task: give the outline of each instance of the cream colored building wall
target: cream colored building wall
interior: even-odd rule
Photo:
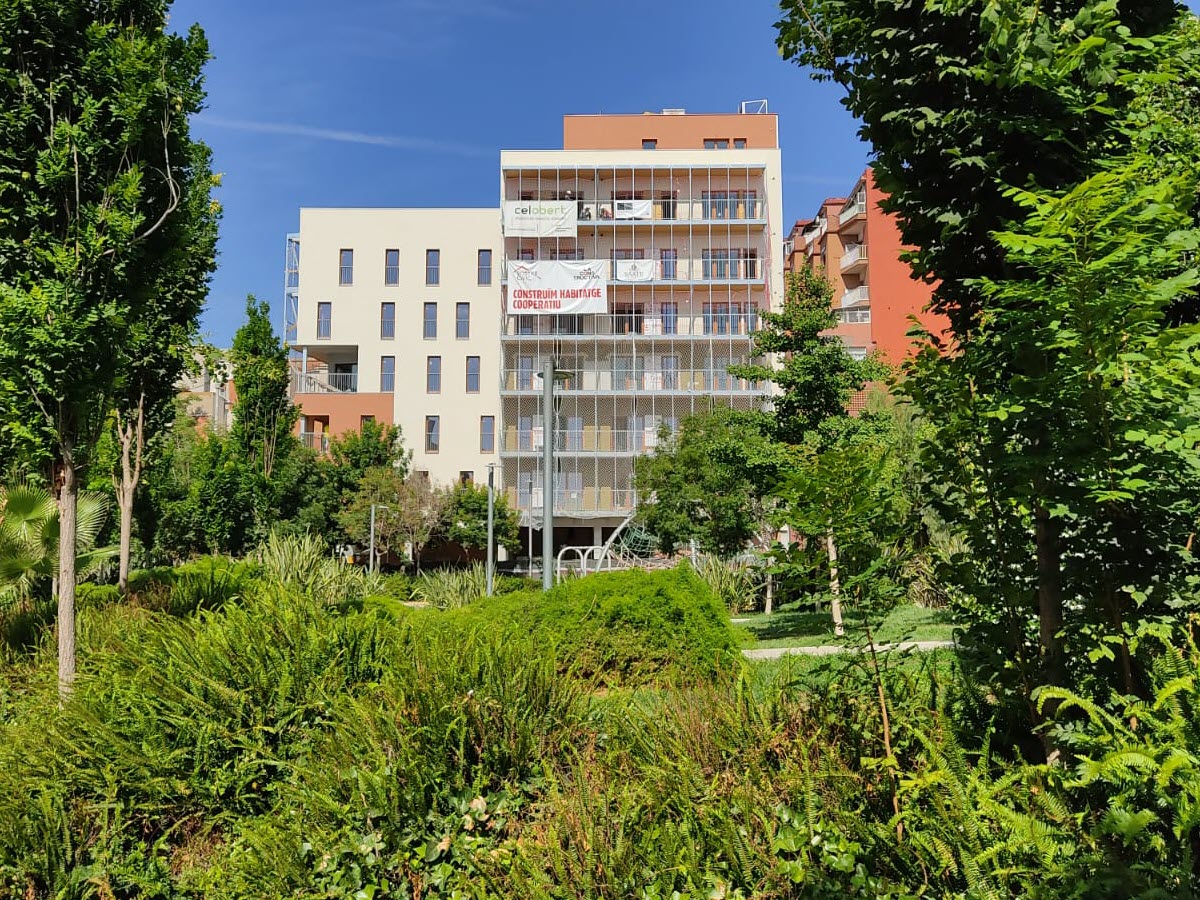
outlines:
[[[480,452],[480,417],[494,416],[499,431],[500,285],[503,250],[499,209],[320,209],[301,209],[299,298],[296,347],[307,351],[309,364],[353,347],[358,359],[358,393],[379,392],[381,357],[396,356],[394,420],[402,429],[405,446],[413,451],[412,469],[428,471],[436,483],[448,484],[457,480],[461,471],[472,471],[476,483],[486,483],[487,465],[499,456]],[[432,394],[426,392],[426,362],[429,355],[442,357],[441,392]],[[430,415],[440,417],[440,450],[436,454],[425,451],[425,420]],[[339,250],[354,250],[354,272],[352,285],[339,285]],[[331,338],[317,340],[317,303],[331,302]],[[395,302],[395,338],[381,338],[381,302]],[[466,393],[466,357],[480,356],[480,392]],[[385,285],[385,250],[399,249],[399,284]],[[477,265],[479,249],[492,251],[491,285],[478,285]],[[440,250],[440,284],[426,285],[426,250]],[[470,337],[456,338],[456,303],[470,303]],[[423,337],[424,303],[437,302],[437,338]],[[304,394],[296,398],[303,408]]]

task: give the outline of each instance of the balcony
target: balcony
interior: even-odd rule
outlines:
[[[302,445],[306,447],[317,451],[321,453],[327,453],[329,449],[329,433],[326,431],[301,431],[298,436]]]
[[[865,197],[857,197],[854,201],[843,208],[839,215],[839,226],[844,226],[856,219],[860,217],[865,217],[867,211]]]
[[[708,224],[725,222],[742,223],[766,223],[766,201],[756,197],[711,197],[699,199],[609,200],[578,200],[578,226],[607,225],[611,226],[698,222]]]
[[[758,329],[758,311],[742,307],[733,312],[727,309],[707,312],[703,315],[682,315],[655,311],[636,310],[609,314],[555,316],[545,315],[511,315],[507,317],[502,340],[509,342],[547,338],[555,339],[572,338],[583,340],[603,339],[699,337],[750,338]]]
[[[844,274],[856,273],[861,272],[867,268],[867,247],[863,244],[848,244],[842,256],[840,263],[840,271]]]
[[[869,304],[870,300],[868,285],[861,285],[845,291],[840,300],[839,307],[844,308],[855,306],[862,304]]]
[[[660,443],[658,430],[654,427],[635,430],[616,429],[609,425],[585,425],[577,429],[565,429],[561,427],[555,433],[555,455],[572,456],[638,454],[655,448]],[[539,427],[521,429],[518,425],[507,424],[505,428],[504,439],[501,450],[503,456],[540,455],[544,448],[543,429]]]
[[[676,257],[660,258],[661,248],[636,248],[644,257],[609,261],[609,286],[621,287],[642,285],[671,286],[691,286],[709,284],[743,284],[755,286],[763,284],[766,277],[765,267],[756,252],[738,248],[713,253],[729,253],[729,256],[708,255],[696,258]],[[535,262],[533,258],[527,257],[506,257],[501,277],[502,284],[507,284],[507,262]],[[627,262],[645,263],[649,265],[631,267],[618,265]],[[755,255],[732,255],[751,252]],[[570,257],[581,260],[586,257]]]
[[[607,486],[585,486],[577,490],[555,490],[554,510],[556,515],[607,516],[623,516],[632,511],[636,504],[636,492],[629,489],[619,489]],[[543,510],[542,489],[520,490],[516,487],[508,487],[505,495],[510,508],[516,508],[526,515],[541,516]]]
[[[760,395],[766,392],[766,384],[735,377],[729,374],[726,367],[719,368],[642,370],[591,370],[573,371],[555,390],[557,396],[569,396],[581,394],[613,394],[660,395],[683,394]],[[508,370],[502,376],[502,395],[536,395],[541,391],[541,379],[536,377],[534,371]]]
[[[344,394],[357,392],[357,373],[341,373],[321,371],[304,373],[293,372],[292,383],[293,394]]]

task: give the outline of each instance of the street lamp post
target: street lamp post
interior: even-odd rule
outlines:
[[[493,597],[494,587],[495,554],[494,537],[494,463],[488,463],[488,496],[487,519],[487,557],[486,580],[486,596]]]
[[[369,550],[369,572],[374,573],[376,566],[375,537],[376,525],[376,509],[391,509],[385,505],[372,503],[370,509]]]
[[[553,572],[552,565],[554,556],[553,545],[554,469],[554,409],[553,405],[554,393],[555,366],[553,358],[547,357],[544,364],[543,375],[543,476],[543,549],[542,572],[543,590],[548,591],[553,585]]]

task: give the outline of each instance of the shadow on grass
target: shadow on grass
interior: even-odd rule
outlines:
[[[756,640],[761,641],[798,637],[818,637],[832,633],[833,625],[831,614],[827,611],[816,612],[810,609],[779,610],[770,616],[757,616],[742,625]]]

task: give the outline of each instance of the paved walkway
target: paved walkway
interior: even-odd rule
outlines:
[[[837,645],[824,645],[820,646],[762,648],[754,649],[746,649],[742,651],[745,657],[752,660],[768,660],[777,659],[790,655],[828,656],[846,653],[863,652],[863,648],[854,648]],[[888,651],[906,651],[911,650],[922,652],[955,647],[953,641],[911,641],[895,644],[879,644],[876,649],[881,652]]]

